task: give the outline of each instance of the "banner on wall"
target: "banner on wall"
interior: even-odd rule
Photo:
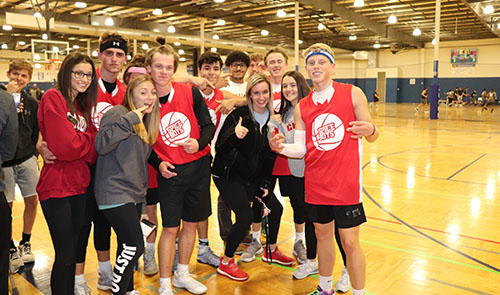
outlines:
[[[462,67],[475,67],[477,62],[478,49],[476,48],[467,48],[465,49],[451,49],[451,64],[453,68]]]

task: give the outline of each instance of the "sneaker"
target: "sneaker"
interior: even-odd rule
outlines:
[[[249,234],[245,236],[241,243],[242,244],[248,246],[252,243],[253,239],[252,234],[249,233]]]
[[[418,106],[417,108],[416,106],[415,111],[418,112],[419,110]]]
[[[219,267],[217,268],[217,272],[222,275],[229,277],[231,279],[239,281],[243,281],[248,279],[249,275],[245,272],[240,269],[235,263],[233,258],[227,263],[229,264],[223,264],[222,261],[223,258],[221,256]]]
[[[329,294],[327,291],[322,290],[320,286],[318,286],[317,289],[307,295],[333,295],[335,292],[334,288]]]
[[[349,291],[350,287],[350,280],[348,272],[346,268],[345,267],[342,269],[342,273],[341,276],[338,281],[335,287],[336,290],[340,292],[345,293]]]
[[[306,249],[302,240],[299,240],[294,243],[293,254],[296,258],[298,263],[301,264],[305,263],[307,260],[307,256]]]
[[[140,295],[140,292],[137,290],[134,290],[127,292],[126,295]]]
[[[295,260],[293,258],[286,256],[276,247],[274,251],[271,253],[271,257],[268,257],[269,254],[267,252],[265,246],[264,249],[264,255],[262,256],[262,260],[266,262],[273,263],[277,263],[283,265],[291,265],[293,264]]]
[[[209,246],[199,245],[198,244],[198,249],[197,260],[199,263],[203,263],[211,266],[215,268],[219,266],[220,261],[220,257],[215,254],[211,249]]]
[[[77,295],[89,295],[91,294],[91,290],[90,289],[87,285],[87,280],[84,280],[84,281],[78,284],[75,282],[74,290],[74,294]]]
[[[173,291],[169,288],[160,288],[159,291],[159,295],[173,295]]]
[[[178,288],[183,288],[190,292],[190,293],[197,294],[202,294],[207,292],[207,287],[200,282],[193,278],[195,276],[188,272],[182,273],[180,273],[176,271],[174,274],[173,285]]]
[[[98,277],[97,288],[104,291],[113,289],[112,288],[112,279],[113,275],[112,272],[104,272],[98,271]]]
[[[319,271],[318,267],[318,263],[317,261],[311,262],[310,260],[306,260],[306,262],[298,267],[293,273],[293,277],[296,279],[300,280],[305,278],[310,275],[317,274]]]
[[[236,249],[234,254],[237,255],[242,255],[244,253],[245,249],[243,246],[244,245],[239,244],[241,245],[238,245],[237,249]]]
[[[17,248],[11,248],[9,251],[10,268],[10,272],[13,273],[17,273],[20,269],[20,268],[24,266],[24,264],[21,256],[20,253]]]
[[[255,260],[255,255],[257,254],[261,254],[263,251],[262,245],[259,240],[253,239],[252,243],[250,244],[241,256],[241,261],[246,262],[250,262],[254,260]]]
[[[20,245],[19,246],[19,251],[21,256],[24,263],[30,263],[35,261],[35,257],[33,253],[32,255],[30,242],[26,242]]]
[[[158,273],[158,267],[155,258],[155,254],[154,249],[155,248],[151,249],[146,248],[144,252],[143,258],[144,266],[144,274],[149,276]]]

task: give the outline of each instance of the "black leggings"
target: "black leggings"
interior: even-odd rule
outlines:
[[[94,248],[98,251],[108,251],[110,248],[111,226],[101,210],[98,209],[94,194],[94,179],[93,168],[91,168],[91,181],[87,189],[87,199],[82,227],[77,243],[76,262],[81,263],[85,262],[88,242],[93,222],[94,225]]]
[[[342,245],[340,236],[339,231],[339,229],[336,222],[335,223],[335,236],[336,242],[337,244],[342,257],[344,266],[346,266],[346,254],[344,250]]]
[[[44,216],[48,225],[55,252],[55,257],[51,275],[51,287],[53,295],[65,295],[74,293],[74,283],[76,259],[75,257],[77,240],[79,235],[83,219],[85,203],[86,199],[85,195],[76,195],[72,196],[59,198],[51,198],[40,202]]]
[[[248,234],[248,229],[252,222],[262,222],[262,204],[254,199],[255,193],[259,186],[245,184],[244,180],[237,178],[228,179],[220,178],[217,179],[213,178],[225,203],[231,210],[235,212],[236,220],[231,229],[227,238],[227,242],[225,252],[225,257],[233,257],[238,246],[243,239]],[[283,207],[272,192],[270,190],[268,195],[262,199],[271,211],[268,217],[269,227],[269,232],[267,237],[269,244],[276,244],[281,218],[283,211]]]
[[[11,223],[12,225],[11,209],[7,201],[3,191],[0,194],[0,232],[3,232],[0,235],[0,294],[10,294],[8,291],[9,262],[9,252],[11,236]]]
[[[142,206],[137,206],[131,202],[115,208],[102,210],[105,216],[108,220],[113,228],[117,236],[117,255],[113,273],[112,294],[124,294],[128,291],[134,290],[134,282],[133,278],[135,265],[144,251],[144,244],[140,222],[140,218]]]

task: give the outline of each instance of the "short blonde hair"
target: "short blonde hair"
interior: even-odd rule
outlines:
[[[171,55],[174,57],[174,73],[177,70],[179,62],[179,56],[171,46],[167,44],[164,44],[150,49],[146,52],[145,59],[145,66],[151,66],[154,55],[158,53],[158,54]]]
[[[259,53],[252,53],[254,54],[250,54],[249,57],[251,62],[254,61],[263,61],[264,59],[263,55]]]
[[[269,114],[272,115],[274,111],[273,110],[273,103],[272,88],[270,79],[266,75],[258,74],[257,74],[250,77],[248,83],[247,81],[246,96],[247,104],[251,112],[251,116],[253,117],[253,108],[251,95],[251,91],[253,87],[260,83],[264,82],[268,85],[269,93],[269,100],[267,104],[267,109],[269,110]]]
[[[33,68],[31,64],[25,60],[23,59],[15,59],[10,62],[8,72],[10,73],[15,70],[27,70],[29,73],[30,80],[32,78]]]
[[[329,53],[335,58],[335,55],[331,47],[323,43],[316,43],[305,49],[303,53],[303,56],[305,59],[310,52],[314,52],[321,51],[321,50],[326,51]]]

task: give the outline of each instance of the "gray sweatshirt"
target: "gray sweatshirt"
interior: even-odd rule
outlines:
[[[3,173],[1,170],[1,164],[5,161],[11,160],[14,156],[16,151],[18,131],[18,125],[17,112],[14,101],[13,97],[8,93],[0,88],[0,192],[5,191],[5,186],[2,180],[3,178]]]
[[[286,114],[285,118],[283,118],[281,123],[277,122],[272,116],[268,123],[269,133],[271,137],[273,133],[272,130],[278,129],[280,133],[284,134],[285,138],[285,143],[294,143],[295,124],[294,123],[294,111],[295,107],[291,107]],[[300,159],[288,158],[288,162],[290,171],[293,176],[298,177],[304,177],[304,171],[305,165],[304,158]]]
[[[95,146],[98,157],[96,167],[94,191],[96,200],[99,206],[108,205],[113,205],[125,203],[139,203],[144,201],[148,185],[148,173],[147,160],[151,152],[152,148],[140,139],[140,138],[133,130],[134,125],[140,123],[138,115],[133,112],[128,112],[124,106],[118,105],[105,113],[101,120],[100,127],[95,140]]]

